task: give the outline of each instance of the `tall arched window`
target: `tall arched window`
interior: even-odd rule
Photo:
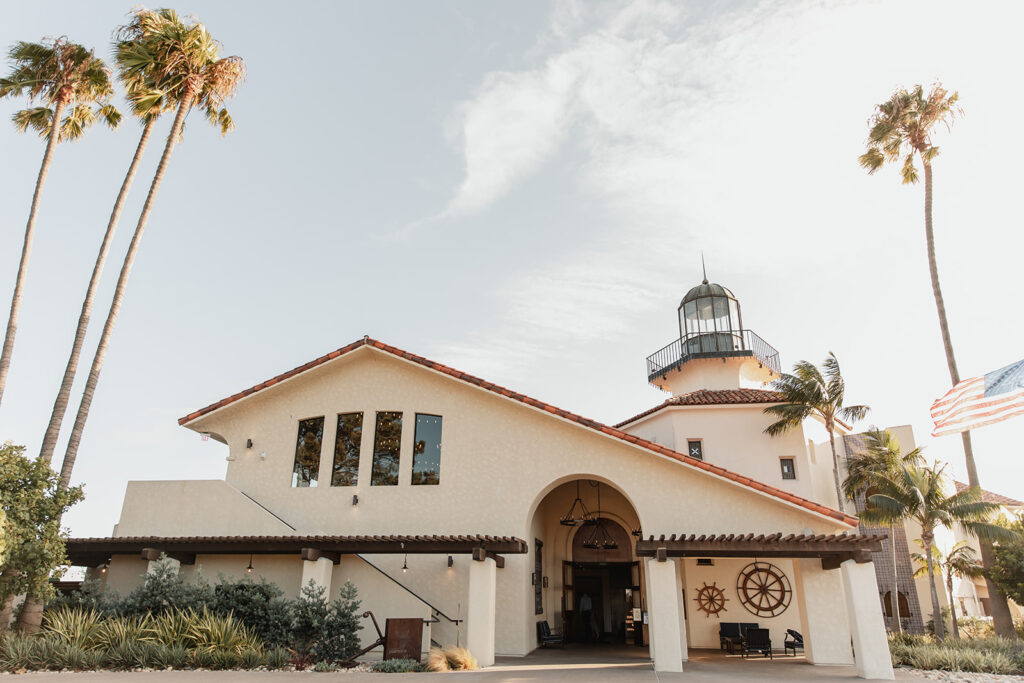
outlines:
[[[903,592],[897,592],[897,602],[899,610],[899,614],[901,619],[911,616],[908,600]],[[885,616],[891,618],[894,616],[891,596],[891,591],[887,591],[884,595],[883,600],[883,605]]]

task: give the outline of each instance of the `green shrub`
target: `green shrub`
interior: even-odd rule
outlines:
[[[339,670],[338,665],[333,662],[325,661],[319,661],[314,665],[313,670],[315,672],[331,672]]]
[[[130,616],[158,615],[174,609],[198,611],[213,599],[213,592],[209,584],[200,577],[193,583],[186,582],[177,565],[164,555],[159,560],[153,563],[152,569],[145,575],[143,583],[130,593],[120,605],[119,613]]]
[[[197,649],[191,651],[190,654],[191,666],[194,668],[200,668],[213,669],[215,660],[214,659],[215,653],[208,650]]]
[[[241,651],[240,656],[240,664],[241,668],[249,670],[258,668],[265,665],[266,663],[264,655],[261,651],[249,648]]]
[[[160,643],[154,653],[153,664],[154,668],[167,669],[167,668],[178,669],[186,668],[189,664],[190,653],[186,647],[182,644],[172,644]]]
[[[287,649],[276,647],[267,651],[265,655],[265,662],[268,669],[275,670],[285,668],[289,663],[291,656]]]
[[[376,662],[371,667],[374,672],[387,673],[402,673],[417,672],[422,670],[421,664],[415,660],[411,659],[389,659]]]
[[[920,669],[1003,674],[1019,672],[1024,662],[1024,645],[998,637],[959,640],[949,639],[939,642],[930,637],[920,637],[915,640],[904,637],[890,637],[890,649],[894,665],[905,665]]]
[[[68,593],[58,593],[55,598],[45,605],[47,610],[55,610],[61,608],[80,608],[97,612],[101,614],[114,614],[119,612],[121,607],[121,601],[116,591],[105,589],[101,579],[95,578],[84,581],[80,588]]]
[[[325,597],[325,590],[311,581],[303,589],[300,597],[293,605],[291,641],[297,655],[302,658],[311,658],[315,661],[338,661],[349,657],[360,650],[358,632],[362,627],[359,622],[358,611],[361,602],[356,600],[357,590],[349,580],[341,589],[337,600],[328,603]]]
[[[243,580],[232,582],[222,578],[214,588],[210,609],[218,614],[224,615],[231,614],[255,632],[267,646],[272,647],[289,644],[291,619],[289,601],[282,599],[283,592],[274,584],[262,579],[257,583],[247,577]]]
[[[235,669],[239,666],[241,659],[237,651],[230,649],[219,649],[212,652],[211,668],[217,670]]]
[[[34,658],[36,647],[36,643],[40,638],[13,633],[8,633],[0,637],[0,669],[8,671],[15,671],[34,668]]]

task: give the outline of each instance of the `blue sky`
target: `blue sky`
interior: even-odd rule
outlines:
[[[867,424],[912,424],[926,453],[964,472],[957,438],[929,439],[928,407],[948,386],[924,255],[921,187],[902,187],[892,169],[869,178],[857,165],[872,107],[898,86],[938,80],[960,91],[967,116],[939,136],[935,212],[940,264],[962,375],[978,375],[1024,357],[1017,265],[1024,243],[1015,204],[1020,146],[1007,121],[1023,96],[1012,87],[1023,50],[1015,33],[1023,10],[1008,4],[906,3],[575,3],[377,2],[288,5],[191,2],[174,6],[203,20],[228,53],[245,57],[249,78],[230,107],[239,129],[223,140],[196,115],[174,155],[139,257],[75,470],[88,496],[67,518],[75,535],[106,535],[117,518],[127,480],[220,478],[225,449],[177,426],[177,417],[363,336],[370,335],[599,420],[614,422],[656,404],[666,396],[645,384],[644,357],[672,340],[679,298],[700,279],[700,250],[706,255],[709,276],[738,294],[746,324],[781,351],[784,367],[834,351],[844,367],[850,400],[875,407]],[[0,436],[37,450],[60,377],[95,251],[139,130],[131,121],[114,133],[97,128],[76,144],[59,147],[44,195],[19,336],[0,420]],[[121,3],[39,2],[6,7],[0,44],[65,34],[106,56],[111,33],[132,7]],[[0,292],[10,292],[42,144],[4,124],[0,132]],[[1020,418],[975,433],[983,486],[1024,498]],[[151,148],[121,226],[115,257],[122,255],[158,154]],[[111,265],[95,318],[103,317],[116,272]],[[18,104],[4,100],[0,119],[7,121]]]

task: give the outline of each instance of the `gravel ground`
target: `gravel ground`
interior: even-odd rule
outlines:
[[[926,679],[951,683],[980,683],[984,682],[1001,683],[1024,683],[1024,676],[991,674],[985,673],[953,672],[933,670],[922,670],[906,668],[904,670]]]

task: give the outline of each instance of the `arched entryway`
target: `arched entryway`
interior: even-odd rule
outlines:
[[[640,648],[646,653],[647,636],[643,616],[645,612],[642,569],[634,552],[635,541],[641,527],[637,512],[627,497],[610,482],[583,476],[556,484],[537,502],[530,524],[534,569],[531,578],[530,623],[537,626],[539,644],[544,626],[562,636],[566,644],[573,647]]]

